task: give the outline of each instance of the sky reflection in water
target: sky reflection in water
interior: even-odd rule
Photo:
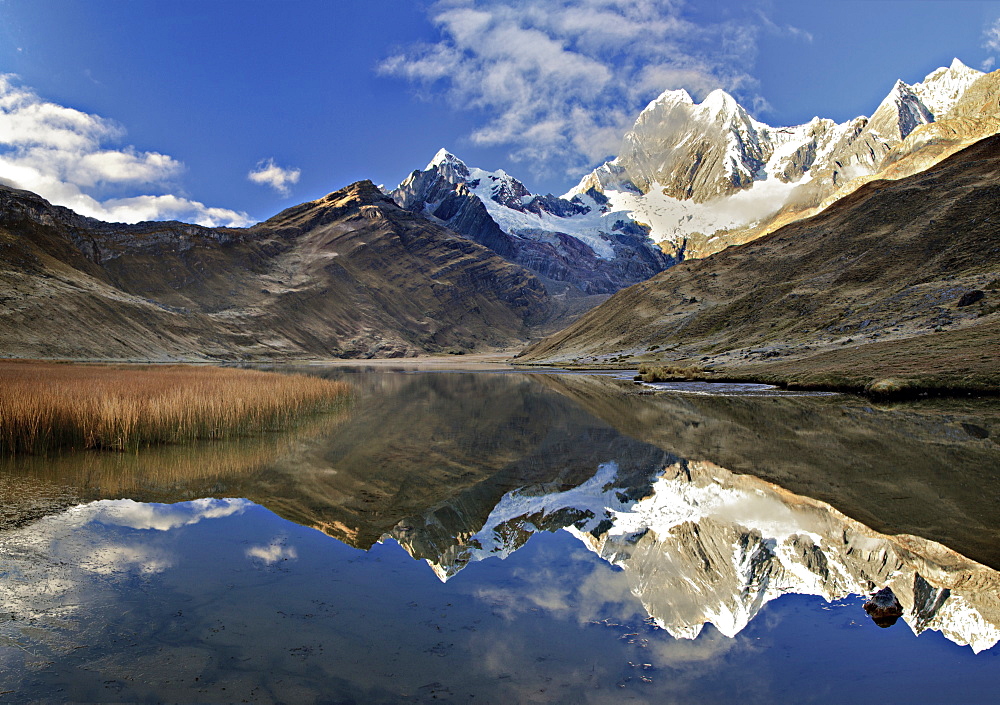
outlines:
[[[357,468],[373,463],[373,438],[355,446],[351,422],[317,446],[301,438],[264,476],[292,473],[265,493],[255,470],[243,479],[246,494],[296,516],[312,511],[313,522],[364,547],[374,526],[384,525],[382,541],[365,551],[280,517],[249,499],[206,499],[160,504],[121,500],[98,500],[0,533],[0,698],[13,701],[360,702],[690,702],[991,701],[996,694],[997,572],[920,537],[886,538],[819,502],[702,460],[686,459],[612,434],[592,415],[565,422],[578,408],[516,379],[510,382],[544,428],[529,448],[494,447],[507,461],[472,480],[449,479],[450,496],[404,503],[406,487],[369,501],[368,517],[347,496],[354,454],[367,453]],[[362,400],[352,414],[367,427],[389,407],[419,400],[442,447],[463,431],[443,420],[443,407],[467,402],[452,395],[487,389],[478,381],[439,382],[418,389],[380,378],[381,399]],[[889,584],[901,599],[906,620],[882,630],[868,619],[858,594]],[[381,459],[418,453],[424,427],[415,422],[408,438],[382,439]],[[574,450],[551,437],[568,434],[591,458],[589,471],[539,467],[547,462],[575,468]],[[222,493],[241,486],[228,475],[207,483]],[[307,503],[323,494],[330,506]]]

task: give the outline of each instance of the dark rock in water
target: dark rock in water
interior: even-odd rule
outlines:
[[[864,605],[864,609],[875,624],[882,628],[891,627],[903,614],[902,605],[888,586],[873,595]]]
[[[983,299],[985,295],[982,290],[974,289],[976,290],[971,290],[963,294],[957,302],[957,306],[960,307],[968,306],[977,302]]]

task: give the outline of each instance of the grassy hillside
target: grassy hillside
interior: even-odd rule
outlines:
[[[526,362],[633,365],[642,361],[705,366],[720,374],[766,377],[788,381],[824,376],[857,387],[891,375],[932,384],[1000,388],[1000,359],[996,354],[1000,303],[1000,136],[993,136],[968,147],[925,172],[898,181],[872,181],[813,218],[794,223],[756,241],[729,249],[702,260],[685,262],[648,281],[622,291],[560,333],[528,348],[520,358]]]

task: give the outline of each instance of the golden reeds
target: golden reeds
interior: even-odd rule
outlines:
[[[0,362],[0,454],[42,453],[59,449],[92,449],[135,450],[148,445],[244,435],[285,425],[300,415],[333,407],[345,397],[349,388],[343,383],[302,375],[288,375],[244,369],[178,365],[142,367],[7,361]]]

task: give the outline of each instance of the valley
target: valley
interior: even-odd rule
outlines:
[[[728,94],[717,90],[697,104],[686,91],[668,91],[649,104],[623,138],[619,156],[593,171],[565,196],[533,194],[511,174],[471,167],[444,148],[392,190],[361,181],[246,228],[210,228],[174,222],[115,224],[85,218],[30,193],[0,186],[0,355],[31,358],[156,361],[258,361],[395,358],[422,355],[497,354],[519,363],[587,367],[665,365],[723,379],[748,379],[802,387],[903,393],[1000,391],[1000,372],[995,355],[1000,269],[997,190],[1000,72],[984,74],[956,60],[913,85],[898,81],[872,115],[841,124],[818,118],[798,127],[774,128],[756,120]]]

